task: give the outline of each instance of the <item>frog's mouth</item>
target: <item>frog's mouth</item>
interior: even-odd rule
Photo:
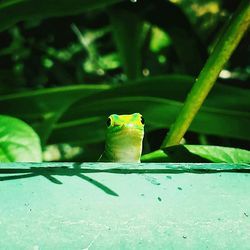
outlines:
[[[123,125],[118,124],[120,125],[115,125],[111,128],[113,129],[109,131],[109,133],[114,135],[122,133],[128,134],[132,134],[135,133],[133,134],[141,133],[139,134],[143,133],[144,129],[143,127],[133,124],[121,124]]]

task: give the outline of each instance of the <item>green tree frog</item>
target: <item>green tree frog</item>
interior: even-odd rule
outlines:
[[[135,162],[139,164],[142,150],[142,144],[144,133],[144,119],[140,113],[136,113],[128,115],[121,115],[113,114],[108,117],[106,134],[105,149],[102,155],[99,160],[103,162]]]

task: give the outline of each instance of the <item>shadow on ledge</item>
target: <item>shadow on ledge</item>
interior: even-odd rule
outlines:
[[[166,168],[162,167],[156,168],[142,168],[140,164],[138,168],[114,168],[110,167],[100,168],[83,167],[82,163],[74,163],[70,166],[58,166],[58,162],[55,167],[51,166],[47,167],[34,167],[34,165],[28,168],[0,168],[0,181],[9,181],[17,179],[29,178],[33,177],[42,176],[50,181],[55,184],[64,184],[53,176],[77,176],[83,180],[88,182],[100,189],[109,195],[115,196],[119,196],[118,194],[107,186],[94,179],[89,177],[83,174],[92,173],[102,173],[125,174],[177,174],[184,173],[207,174],[211,174],[223,172],[229,172],[246,173],[250,173],[250,168],[242,169],[226,169],[192,168],[177,167],[175,168]],[[43,165],[47,165],[44,162]]]

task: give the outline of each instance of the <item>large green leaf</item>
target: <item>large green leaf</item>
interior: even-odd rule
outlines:
[[[96,101],[92,103],[85,104],[77,110],[71,110],[75,117],[75,112],[78,113],[79,119],[71,119],[67,121],[60,122],[56,125],[54,130],[50,139],[51,142],[63,142],[63,140],[70,141],[80,140],[88,142],[104,140],[105,125],[107,116],[112,113],[116,113],[121,114],[126,113],[141,112],[146,120],[146,128],[148,131],[153,129],[170,127],[174,121],[176,116],[180,110],[182,103],[167,99],[151,97],[118,97],[116,98],[109,98],[105,100]],[[199,133],[209,134],[247,139],[248,130],[244,130],[245,126],[250,126],[250,115],[243,112],[231,111],[224,109],[205,107],[201,109],[190,128],[190,131],[201,132]]]
[[[53,88],[41,90],[24,92],[19,94],[13,94],[0,97],[0,113],[18,117],[24,120],[28,123],[34,128],[41,138],[42,143],[44,144],[52,129],[54,124],[57,120],[62,114],[69,106],[80,98],[85,97],[90,95],[110,88],[108,85],[77,85],[75,86],[70,86],[58,88]]]
[[[173,123],[188,92],[192,86],[194,79],[188,76],[166,75],[167,76],[150,77],[135,81],[115,87],[107,85],[82,85],[48,89],[12,95],[4,96],[0,97],[0,113],[16,116],[31,124],[39,134],[44,142],[53,129],[53,132],[50,138],[51,143],[79,141],[84,143],[100,141],[104,139],[106,117],[111,113],[123,113],[140,112],[146,117],[146,130],[152,130],[158,128],[167,128]],[[189,130],[193,131],[236,138],[249,139],[249,132],[250,120],[249,107],[250,91],[231,87],[223,86],[218,84],[209,95],[204,106],[199,113]],[[57,121],[61,116],[63,112],[64,114],[58,123]]]
[[[174,121],[190,88],[192,87],[193,78],[185,76],[173,76],[152,77],[139,80],[116,88],[101,92],[97,94],[80,100],[70,107],[55,127],[49,142],[55,143],[58,142],[79,140],[87,143],[96,141],[100,141],[104,139],[106,118],[109,114],[114,113],[120,114],[125,113],[141,112],[144,116],[146,120],[146,130],[152,130],[158,128],[163,128],[170,127]],[[250,91],[224,86],[217,85],[213,90],[202,108],[190,127],[190,131],[236,138],[249,139],[249,130],[244,128],[250,126],[250,115],[248,111],[250,95]],[[178,84],[179,88],[175,88]]]
[[[0,162],[14,162],[16,161],[21,162],[38,162],[42,161],[40,140],[38,136],[32,128],[22,121],[18,119],[12,117],[0,115]]]
[[[61,121],[76,120],[81,114],[85,109],[85,105],[95,103],[96,101],[119,97],[145,96],[146,97],[158,97],[175,101],[183,102],[191,89],[195,80],[194,78],[186,75],[163,75],[161,76],[149,77],[140,79],[135,81],[129,81],[124,84],[106,91],[103,91],[96,94],[80,100],[72,105],[72,106],[63,117]],[[242,112],[249,112],[249,107],[250,91],[228,86],[217,84],[210,93],[205,102],[204,106],[217,108],[234,110]]]
[[[250,151],[245,150],[236,148],[224,147],[218,146],[196,145],[180,145],[176,146],[169,147],[159,150],[153,152],[142,156],[142,161],[145,162],[209,162],[220,163],[224,162],[229,163],[250,163]]]
[[[59,1],[57,0],[45,0],[41,1],[31,0],[6,0],[0,2],[0,31],[1,31],[16,23],[20,21],[27,20],[32,18],[36,18],[40,19],[52,17],[57,16],[63,16],[70,15],[79,14],[85,11],[89,11],[97,8],[109,6],[109,5],[120,1],[122,0],[70,0],[72,1],[64,0]]]

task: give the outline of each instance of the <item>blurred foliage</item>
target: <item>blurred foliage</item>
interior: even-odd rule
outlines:
[[[230,16],[235,10],[240,1],[212,0],[174,0],[168,1],[160,0],[152,1],[148,0],[126,1],[104,0],[45,1],[39,2],[32,0],[26,1],[0,0],[0,113],[20,118],[32,126],[40,137],[47,156],[52,144],[61,152],[45,158],[52,160],[96,160],[102,151],[105,134],[106,117],[111,113],[140,112],[146,117],[146,132],[144,151],[149,152],[159,148],[166,131],[174,121],[193,81],[200,71]],[[249,31],[245,36],[222,72],[215,87],[184,138],[188,144],[211,144],[234,147],[247,148],[250,138],[250,116],[249,111],[250,89],[250,62]]]

